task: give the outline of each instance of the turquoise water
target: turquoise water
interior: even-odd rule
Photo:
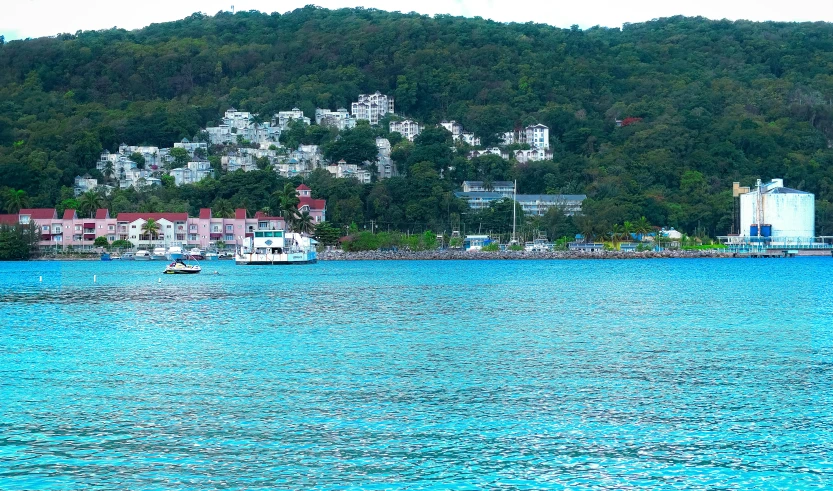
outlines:
[[[0,489],[651,489],[831,489],[833,485],[833,261],[827,257],[786,260],[324,262],[306,267],[237,267],[227,262],[206,262],[199,276],[163,276],[161,262],[40,262],[0,264]]]

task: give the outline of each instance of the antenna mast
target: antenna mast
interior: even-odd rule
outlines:
[[[516,210],[517,200],[516,202],[517,196],[517,182],[515,179],[513,190],[513,228],[512,239],[510,244],[514,244],[517,242],[516,237]]]

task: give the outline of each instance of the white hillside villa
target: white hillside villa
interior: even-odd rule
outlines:
[[[368,120],[371,125],[377,125],[380,119],[389,113],[394,114],[394,99],[377,91],[375,94],[360,94],[357,102],[352,103],[351,111],[354,118],[358,120]]]

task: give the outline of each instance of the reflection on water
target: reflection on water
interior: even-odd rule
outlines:
[[[504,488],[509,489],[822,489],[831,486],[833,445],[831,304],[829,259],[798,259],[774,262],[693,260],[666,261],[380,262],[326,263],[296,268],[238,267],[226,262],[209,263],[199,276],[163,276],[161,263],[0,263],[0,410],[0,489],[276,489]]]

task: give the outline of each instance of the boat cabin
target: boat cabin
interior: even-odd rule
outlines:
[[[285,238],[283,230],[265,230],[261,231],[254,231],[252,237],[248,237],[244,240],[243,249],[245,253],[266,254],[283,254],[285,249]]]

